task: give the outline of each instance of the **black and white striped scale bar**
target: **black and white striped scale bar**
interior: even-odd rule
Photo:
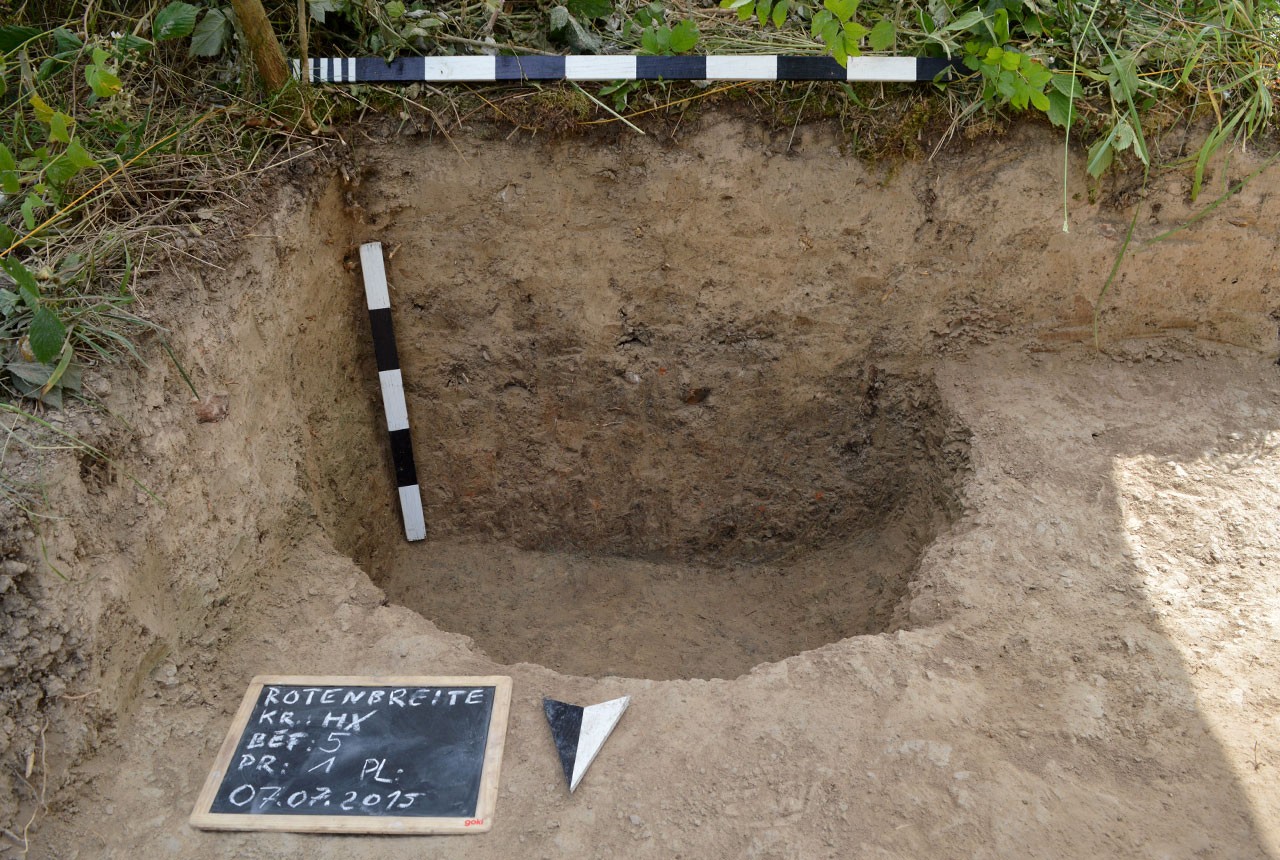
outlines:
[[[849,57],[845,68],[830,57],[759,55],[697,56],[584,55],[533,56],[400,57],[388,62],[380,58],[315,58],[307,60],[311,83],[362,83],[576,81],[654,80],[737,81],[824,81],[917,82],[948,78],[953,72],[966,73],[962,63],[942,58],[869,56]],[[293,60],[294,76],[301,75],[300,61]]]
[[[374,242],[361,245],[360,257],[377,367],[405,534],[409,541],[423,540],[427,536],[420,489],[413,454],[404,389],[392,323],[389,290],[381,244]]]

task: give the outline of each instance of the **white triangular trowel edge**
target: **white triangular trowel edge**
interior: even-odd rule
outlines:
[[[630,695],[620,698],[590,706],[584,708],[570,788],[572,794],[629,705]]]

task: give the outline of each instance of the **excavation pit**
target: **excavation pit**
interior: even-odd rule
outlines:
[[[942,403],[926,359],[895,356],[865,311],[869,283],[850,274],[866,242],[864,214],[834,210],[800,193],[789,203],[767,184],[720,187],[722,172],[685,154],[640,163],[626,144],[556,151],[555,145],[487,164],[402,147],[368,154],[354,199],[359,220],[351,244],[378,239],[387,251],[392,308],[429,538],[422,544],[402,540],[383,438],[375,482],[359,475],[342,495],[368,516],[330,519],[335,545],[358,561],[392,601],[420,612],[445,630],[466,634],[497,662],[536,662],[570,675],[725,678],[845,637],[899,629],[909,623],[903,601],[920,554],[958,512],[967,459],[966,434]],[[378,402],[370,345],[364,344],[359,396]],[[742,239],[774,223],[769,242]],[[359,294],[359,270],[350,254],[351,291]],[[350,449],[339,439],[330,457],[347,458]],[[318,469],[326,475],[343,469],[337,460]],[[535,163],[563,157],[570,168]]]
[[[167,336],[140,341],[146,364],[86,371],[84,383],[109,409],[67,421],[112,462],[61,451],[49,487],[59,516],[29,536],[28,571],[1,596],[12,623],[0,636],[30,667],[6,688],[17,725],[0,720],[0,825],[16,833],[37,816],[30,856],[291,856],[298,837],[196,831],[187,817],[250,679],[257,675],[508,675],[515,689],[494,829],[464,846],[469,856],[757,856],[1038,854],[1087,857],[1159,852],[1264,859],[1280,841],[1274,753],[1257,729],[1273,717],[1277,531],[1280,389],[1275,366],[1280,178],[1253,152],[1210,167],[1204,187],[1239,188],[1222,201],[1192,203],[1190,173],[1153,173],[1135,222],[1134,176],[1088,180],[1083,150],[1069,153],[1068,233],[1063,232],[1062,140],[1040,125],[945,148],[935,160],[871,166],[849,158],[829,126],[767,132],[725,116],[681,123],[674,146],[651,136],[548,142],[481,127],[429,142],[368,125],[341,133],[357,147],[342,172],[299,159],[300,182],[272,174],[271,204],[234,224],[208,224],[141,292]],[[431,540],[404,543],[356,252],[372,239],[385,245]],[[632,707],[571,799],[542,713],[542,696],[585,704],[631,695]],[[306,839],[319,860],[417,856],[420,842],[355,837]],[[187,377],[203,397],[227,396],[221,419],[200,421]],[[1185,140],[1149,143],[1167,162]],[[637,678],[735,676],[725,683]]]

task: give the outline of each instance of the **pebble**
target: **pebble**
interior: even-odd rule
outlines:
[[[15,559],[8,559],[0,564],[0,570],[6,575],[15,578],[29,572],[29,567],[27,564],[20,562]]]
[[[643,823],[641,817],[635,814],[631,814],[628,817],[630,822],[633,826],[640,827]]]

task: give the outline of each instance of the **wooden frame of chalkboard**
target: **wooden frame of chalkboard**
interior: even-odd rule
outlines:
[[[450,834],[487,832],[492,825],[511,697],[510,676],[257,676],[251,682],[189,820],[200,829],[387,834]]]

